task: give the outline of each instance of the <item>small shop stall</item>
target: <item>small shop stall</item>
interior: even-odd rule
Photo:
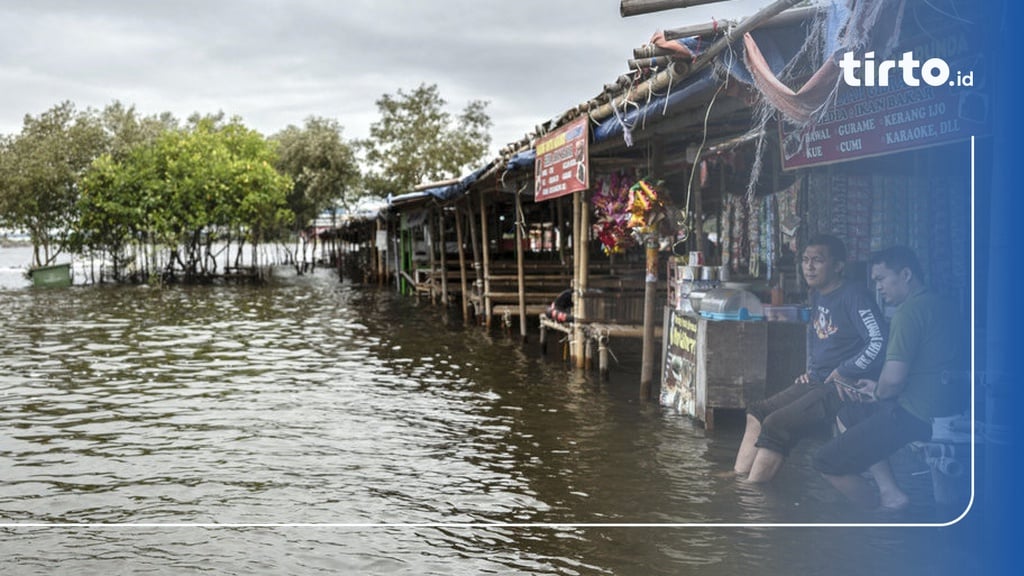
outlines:
[[[663,367],[660,403],[697,419],[709,430],[714,428],[715,411],[721,409],[742,409],[791,381],[804,370],[805,342],[807,311],[797,306],[775,306],[762,304],[761,299],[742,284],[719,280],[721,267],[682,264],[683,259],[676,259],[669,269],[670,298],[665,310],[665,332],[669,336],[663,340]],[[699,254],[693,253],[686,262],[699,261]]]

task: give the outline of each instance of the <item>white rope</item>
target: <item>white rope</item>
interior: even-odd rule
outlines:
[[[688,213],[691,198],[694,175],[698,170],[701,154],[706,143],[708,131],[708,125],[711,111],[719,94],[728,85],[728,81],[724,81],[718,88],[709,103],[705,115],[703,127],[702,139],[697,151],[693,166],[692,166],[688,183],[687,188],[686,200],[684,206],[684,212]]]

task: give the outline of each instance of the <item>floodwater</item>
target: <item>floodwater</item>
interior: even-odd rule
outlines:
[[[711,434],[681,415],[638,400],[639,346],[611,343],[618,362],[607,381],[566,367],[556,350],[542,355],[537,344],[463,325],[457,315],[382,288],[353,286],[328,270],[297,277],[283,270],[266,286],[31,288],[16,269],[23,249],[0,249],[0,542],[5,574],[519,574],[613,575],[705,574],[953,574],[971,569],[964,527],[725,527],[706,524],[945,521],[930,496],[930,481],[910,462],[896,469],[915,502],[907,517],[880,517],[851,508],[807,467],[815,440],[803,443],[771,486],[751,487],[728,476],[743,421],[727,419]]]

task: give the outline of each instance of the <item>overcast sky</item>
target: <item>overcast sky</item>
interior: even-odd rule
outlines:
[[[383,94],[412,89],[422,83],[435,84],[455,114],[470,100],[488,100],[494,150],[519,139],[540,123],[598,94],[604,85],[626,72],[633,48],[644,45],[655,30],[753,14],[771,0],[737,0],[622,19],[619,0],[519,0],[511,3],[486,0],[162,0],[0,0],[0,134],[20,133],[24,114],[36,115],[67,99],[80,108],[101,108],[117,99],[146,115],[169,111],[181,120],[194,112],[238,115],[249,126],[269,136],[312,115],[337,119],[345,128],[345,138],[362,138],[378,115],[374,101]]]

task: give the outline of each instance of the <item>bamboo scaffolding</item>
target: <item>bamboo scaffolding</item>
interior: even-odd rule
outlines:
[[[663,30],[666,40],[671,40],[696,36],[706,36],[725,31],[741,23],[731,19],[708,23],[692,25]],[[788,9],[764,21],[761,27],[766,28],[790,25],[805,21],[813,16],[820,9],[815,6],[805,6]],[[634,49],[634,57],[640,58],[652,55],[661,55],[667,51],[650,45]],[[658,49],[657,53],[648,53],[651,48]]]
[[[627,17],[646,14],[663,11],[721,2],[726,0],[620,0],[620,16]]]
[[[668,55],[663,55],[661,56],[654,56],[631,59],[627,60],[627,65],[629,69],[634,70],[638,69],[661,68],[668,66],[672,61],[672,57]]]
[[[613,98],[590,112],[591,118],[596,121],[601,121],[613,115],[615,109],[620,108],[624,102],[646,99],[649,94],[661,91],[709,65],[720,53],[727,49],[732,42],[740,38],[746,33],[756,28],[772,17],[791,7],[801,0],[778,0],[744,20],[725,36],[716,41],[689,66],[677,60],[672,63],[666,70],[639,84],[633,89]]]

